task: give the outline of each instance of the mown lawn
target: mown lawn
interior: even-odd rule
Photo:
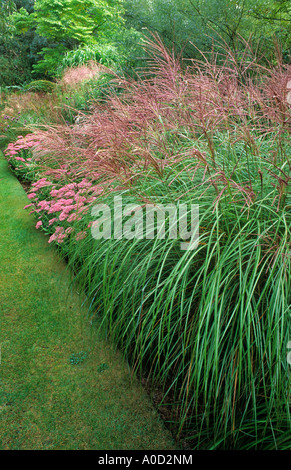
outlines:
[[[1,358],[0,373],[0,449],[124,449],[137,450],[152,449],[167,450],[176,448],[171,438],[141,387],[130,375],[129,371],[119,355],[89,326],[78,294],[70,289],[70,277],[65,265],[59,258],[56,249],[47,244],[47,238],[36,230],[34,219],[23,208],[28,200],[24,190],[8,169],[6,161],[1,155],[0,160],[0,329]]]

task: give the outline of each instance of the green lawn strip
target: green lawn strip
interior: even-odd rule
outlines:
[[[9,170],[6,161],[0,155],[0,333],[1,353],[0,376],[0,449],[39,449],[166,450],[175,449],[173,442],[147,396],[138,382],[132,378],[121,358],[84,320],[85,309],[81,309],[79,295],[70,291],[70,277],[65,265],[60,259],[55,249],[47,243],[47,237],[35,229],[35,220],[23,208],[28,202],[27,196],[19,183]]]

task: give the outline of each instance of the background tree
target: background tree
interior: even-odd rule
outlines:
[[[12,15],[17,34],[26,34],[30,32],[46,41],[41,50],[41,59],[34,66],[34,70],[45,74],[52,75],[57,66],[66,52],[80,45],[92,44],[110,33],[112,35],[117,28],[122,25],[122,6],[119,1],[101,0],[35,0],[33,11],[22,7]]]
[[[260,0],[256,2],[253,1],[248,11],[248,15],[253,20],[255,27],[257,39],[264,43],[266,49],[271,46],[273,39],[276,38],[282,47],[282,55],[285,62],[290,62],[291,44],[291,4],[290,0]]]
[[[56,76],[65,65],[84,63],[92,58],[107,65],[114,64],[123,70],[132,70],[140,63],[138,58],[144,56],[140,46],[141,34],[146,34],[150,31],[157,32],[167,47],[173,47],[186,58],[196,58],[199,50],[207,53],[219,47],[219,42],[224,42],[239,55],[242,44],[241,38],[252,42],[254,48],[258,50],[259,55],[271,60],[270,52],[273,48],[274,39],[280,44],[283,60],[289,63],[291,44],[291,0],[13,0],[0,0],[0,85],[16,85],[31,79],[31,69],[35,78]]]
[[[30,78],[30,64],[28,63],[23,50],[23,44],[15,37],[13,23],[11,20],[12,14],[16,10],[16,6],[14,0],[0,0],[0,86],[15,86],[24,81]]]
[[[272,39],[276,37],[281,45],[284,59],[288,61],[290,57],[291,21],[290,14],[291,4],[290,0],[150,0],[126,0],[126,12],[125,16],[128,24],[133,25],[140,30],[147,28],[152,31],[156,31],[168,46],[175,45],[176,49],[183,51],[183,56],[191,58],[197,54],[197,48],[203,51],[210,51],[214,41],[225,41],[232,50],[239,50],[241,46],[241,37],[248,41],[250,37],[259,48],[261,53],[268,57]]]

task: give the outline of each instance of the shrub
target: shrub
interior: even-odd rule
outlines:
[[[55,90],[56,86],[56,84],[50,81],[46,80],[35,80],[33,81],[32,81],[26,85],[25,85],[24,89],[27,91],[42,92],[49,93]]]

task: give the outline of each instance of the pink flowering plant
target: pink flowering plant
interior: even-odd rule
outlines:
[[[103,189],[101,185],[90,181],[85,178],[78,182],[72,182],[65,184],[54,183],[45,177],[33,183],[32,183],[28,198],[32,201],[24,207],[29,210],[37,216],[36,228],[42,228],[46,233],[50,235],[48,242],[54,242],[58,244],[62,244],[66,238],[72,237],[77,241],[84,239],[87,235],[90,225],[85,215],[89,212],[90,206],[97,198],[102,193]]]
[[[25,136],[19,135],[15,142],[9,143],[4,153],[13,171],[20,180],[29,181],[33,180],[36,169],[36,164],[34,161],[32,151],[40,142],[34,134],[28,134]]]
[[[90,223],[85,216],[89,210],[90,206],[103,191],[100,181],[100,174],[94,173],[94,181],[90,181],[77,175],[75,170],[70,168],[67,164],[55,163],[48,166],[43,165],[43,162],[33,155],[33,151],[40,145],[40,141],[35,134],[28,134],[24,137],[20,134],[16,141],[9,144],[4,152],[12,170],[19,179],[30,183],[30,188],[28,194],[29,203],[23,209],[30,209],[30,214],[35,214],[37,218],[36,229],[42,229],[49,237],[48,243],[63,244],[63,240],[70,238],[79,241],[85,238],[90,227]]]

